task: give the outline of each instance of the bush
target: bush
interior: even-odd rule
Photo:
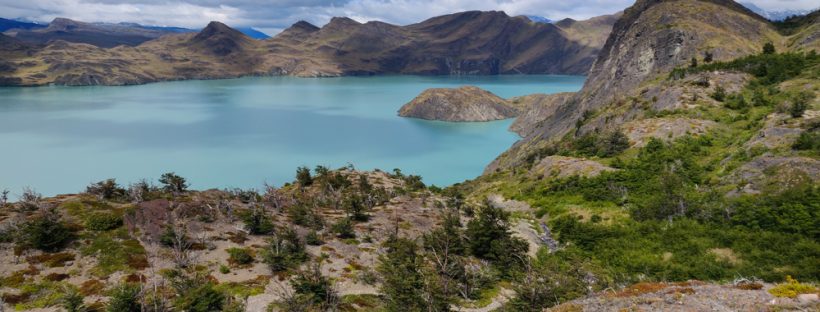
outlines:
[[[494,264],[504,273],[508,274],[513,270],[523,264],[521,261],[526,258],[526,254],[529,246],[526,242],[519,238],[512,236],[509,223],[509,213],[490,205],[485,205],[479,212],[476,217],[468,222],[466,231],[467,243],[468,248],[471,254],[481,259],[487,260]]]
[[[66,292],[63,296],[62,301],[62,307],[68,312],[83,312],[87,310],[83,302],[84,298],[82,294],[78,291],[71,289]]]
[[[782,297],[795,298],[798,294],[816,293],[820,291],[818,288],[812,285],[808,284],[801,283],[794,279],[790,276],[787,276],[785,283],[778,284],[774,287],[768,290],[768,292],[777,297]]]
[[[140,286],[135,284],[123,284],[116,287],[111,291],[109,303],[106,307],[106,311],[111,312],[141,312],[141,307],[139,298]]]
[[[85,227],[90,230],[97,231],[105,231],[120,227],[123,223],[122,217],[109,213],[105,213],[99,212],[97,213],[93,213],[87,217],[85,223]]]
[[[45,251],[49,252],[59,250],[72,238],[72,234],[66,225],[60,219],[59,215],[51,209],[36,216],[24,224],[21,229],[22,237],[21,237],[23,245]]]
[[[333,288],[330,280],[321,274],[321,268],[318,264],[314,264],[308,269],[299,272],[290,282],[297,296],[305,297],[301,301],[311,302],[314,306],[318,306],[324,311],[333,306],[339,300],[338,295]]]
[[[213,283],[208,282],[203,285],[191,289],[181,294],[175,302],[175,306],[178,310],[190,312],[204,312],[221,311],[226,301],[225,295],[215,289]]]
[[[298,167],[296,173],[296,177],[297,181],[300,185],[304,187],[312,185],[313,181],[313,179],[311,175],[310,169],[306,167]]]
[[[792,146],[793,149],[798,150],[820,150],[820,131],[803,131],[797,139]]]
[[[726,96],[726,91],[723,87],[718,85],[719,86],[716,86],[714,91],[711,95],[711,97],[715,100],[719,102],[723,102],[725,100]]]
[[[230,248],[226,250],[229,255],[229,263],[236,265],[246,265],[252,263],[254,259],[253,254],[249,249],[243,248]]]
[[[809,102],[814,99],[815,95],[813,92],[807,91],[802,91],[796,95],[792,98],[792,102],[789,108],[789,113],[793,118],[797,118],[801,117],[805,111],[809,106]]]
[[[336,233],[337,237],[344,239],[355,238],[356,236],[352,221],[348,218],[344,218],[335,223],[331,228],[332,232]]]
[[[246,230],[248,230],[250,234],[254,235],[258,235],[269,234],[274,231],[274,226],[271,218],[267,215],[263,209],[257,207],[252,209],[252,210],[244,215],[242,219],[244,221]]]
[[[269,243],[269,246],[262,252],[263,261],[270,267],[273,272],[281,272],[296,267],[308,259],[305,243],[299,237],[294,229],[287,229],[275,234]]]

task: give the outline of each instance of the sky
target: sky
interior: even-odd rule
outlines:
[[[632,4],[635,0],[268,0],[262,1],[242,0],[68,0],[0,0],[0,17],[17,18],[46,23],[58,16],[88,22],[130,22],[148,25],[185,27],[199,29],[212,20],[220,21],[234,27],[252,27],[272,35],[300,20],[304,20],[319,26],[323,25],[335,16],[346,16],[361,22],[376,20],[402,25],[418,22],[431,17],[468,10],[501,10],[510,15],[536,15],[556,20],[566,18],[582,19],[617,12]],[[766,10],[777,11],[796,9],[814,9],[818,7],[817,0],[751,0],[750,2]]]

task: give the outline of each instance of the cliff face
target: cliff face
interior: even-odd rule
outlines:
[[[505,100],[489,92],[476,87],[466,86],[455,89],[446,89],[442,88],[426,90],[410,102],[404,105],[399,111],[399,116],[432,120],[466,122],[501,120],[517,116],[519,111],[513,107]]]
[[[643,113],[639,110],[621,111],[612,115],[593,114],[621,104],[630,97],[642,97],[642,89],[667,76],[672,69],[679,66],[687,66],[693,57],[702,60],[708,52],[717,61],[724,61],[759,52],[766,42],[774,42],[780,49],[787,49],[784,39],[769,22],[732,1],[713,0],[640,0],[625,11],[614,27],[590,71],[587,81],[581,91],[563,100],[556,108],[529,118],[528,127],[521,127],[515,131],[528,135],[488,166],[488,172],[520,164],[527,155],[548,142],[559,138],[577,127],[579,132],[602,131],[639,117]],[[558,24],[573,24],[566,22]]]
[[[18,70],[0,74],[2,78],[13,79],[23,85],[65,84],[70,85],[102,84],[106,85],[137,84],[157,81],[199,78],[226,78],[250,75],[290,75],[307,77],[384,74],[586,74],[604,42],[593,39],[605,36],[614,21],[611,17],[580,22],[563,28],[550,24],[534,23],[523,17],[511,17],[502,12],[486,12],[472,11],[437,17],[409,26],[398,26],[380,22],[360,23],[348,18],[335,18],[320,28],[303,21],[295,24],[275,37],[260,41],[252,39],[221,23],[213,22],[197,34],[175,34],[135,33],[102,29],[97,25],[57,19],[49,28],[17,34],[23,39],[36,43],[28,55],[10,54],[0,51],[3,57],[16,65]],[[142,38],[135,41],[129,35]]]

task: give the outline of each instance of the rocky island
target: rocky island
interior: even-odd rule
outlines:
[[[518,116],[520,111],[506,100],[488,91],[472,86],[465,86],[454,89],[446,88],[434,88],[426,90],[399,109],[399,116],[431,120],[458,122],[480,122],[506,119]]]

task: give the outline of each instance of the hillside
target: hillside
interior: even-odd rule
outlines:
[[[107,85],[139,84],[158,81],[200,78],[225,78],[256,75],[288,75],[309,77],[386,74],[534,74],[538,73],[583,74],[588,71],[603,42],[597,39],[608,33],[612,18],[595,19],[587,26],[562,29],[551,24],[534,23],[523,17],[511,17],[501,12],[484,12],[472,11],[437,17],[413,25],[398,26],[380,22],[359,23],[349,18],[334,18],[321,28],[300,21],[274,37],[263,40],[254,40],[216,21],[196,34],[165,32],[142,28],[136,33],[65,20],[56,20],[48,28],[16,33],[17,39],[34,44],[33,51],[24,57],[13,55],[3,57],[15,65],[16,71],[2,74],[5,81],[17,81],[16,85],[43,85],[47,84],[80,85],[98,84]],[[61,32],[59,28],[72,28],[70,32]]]

